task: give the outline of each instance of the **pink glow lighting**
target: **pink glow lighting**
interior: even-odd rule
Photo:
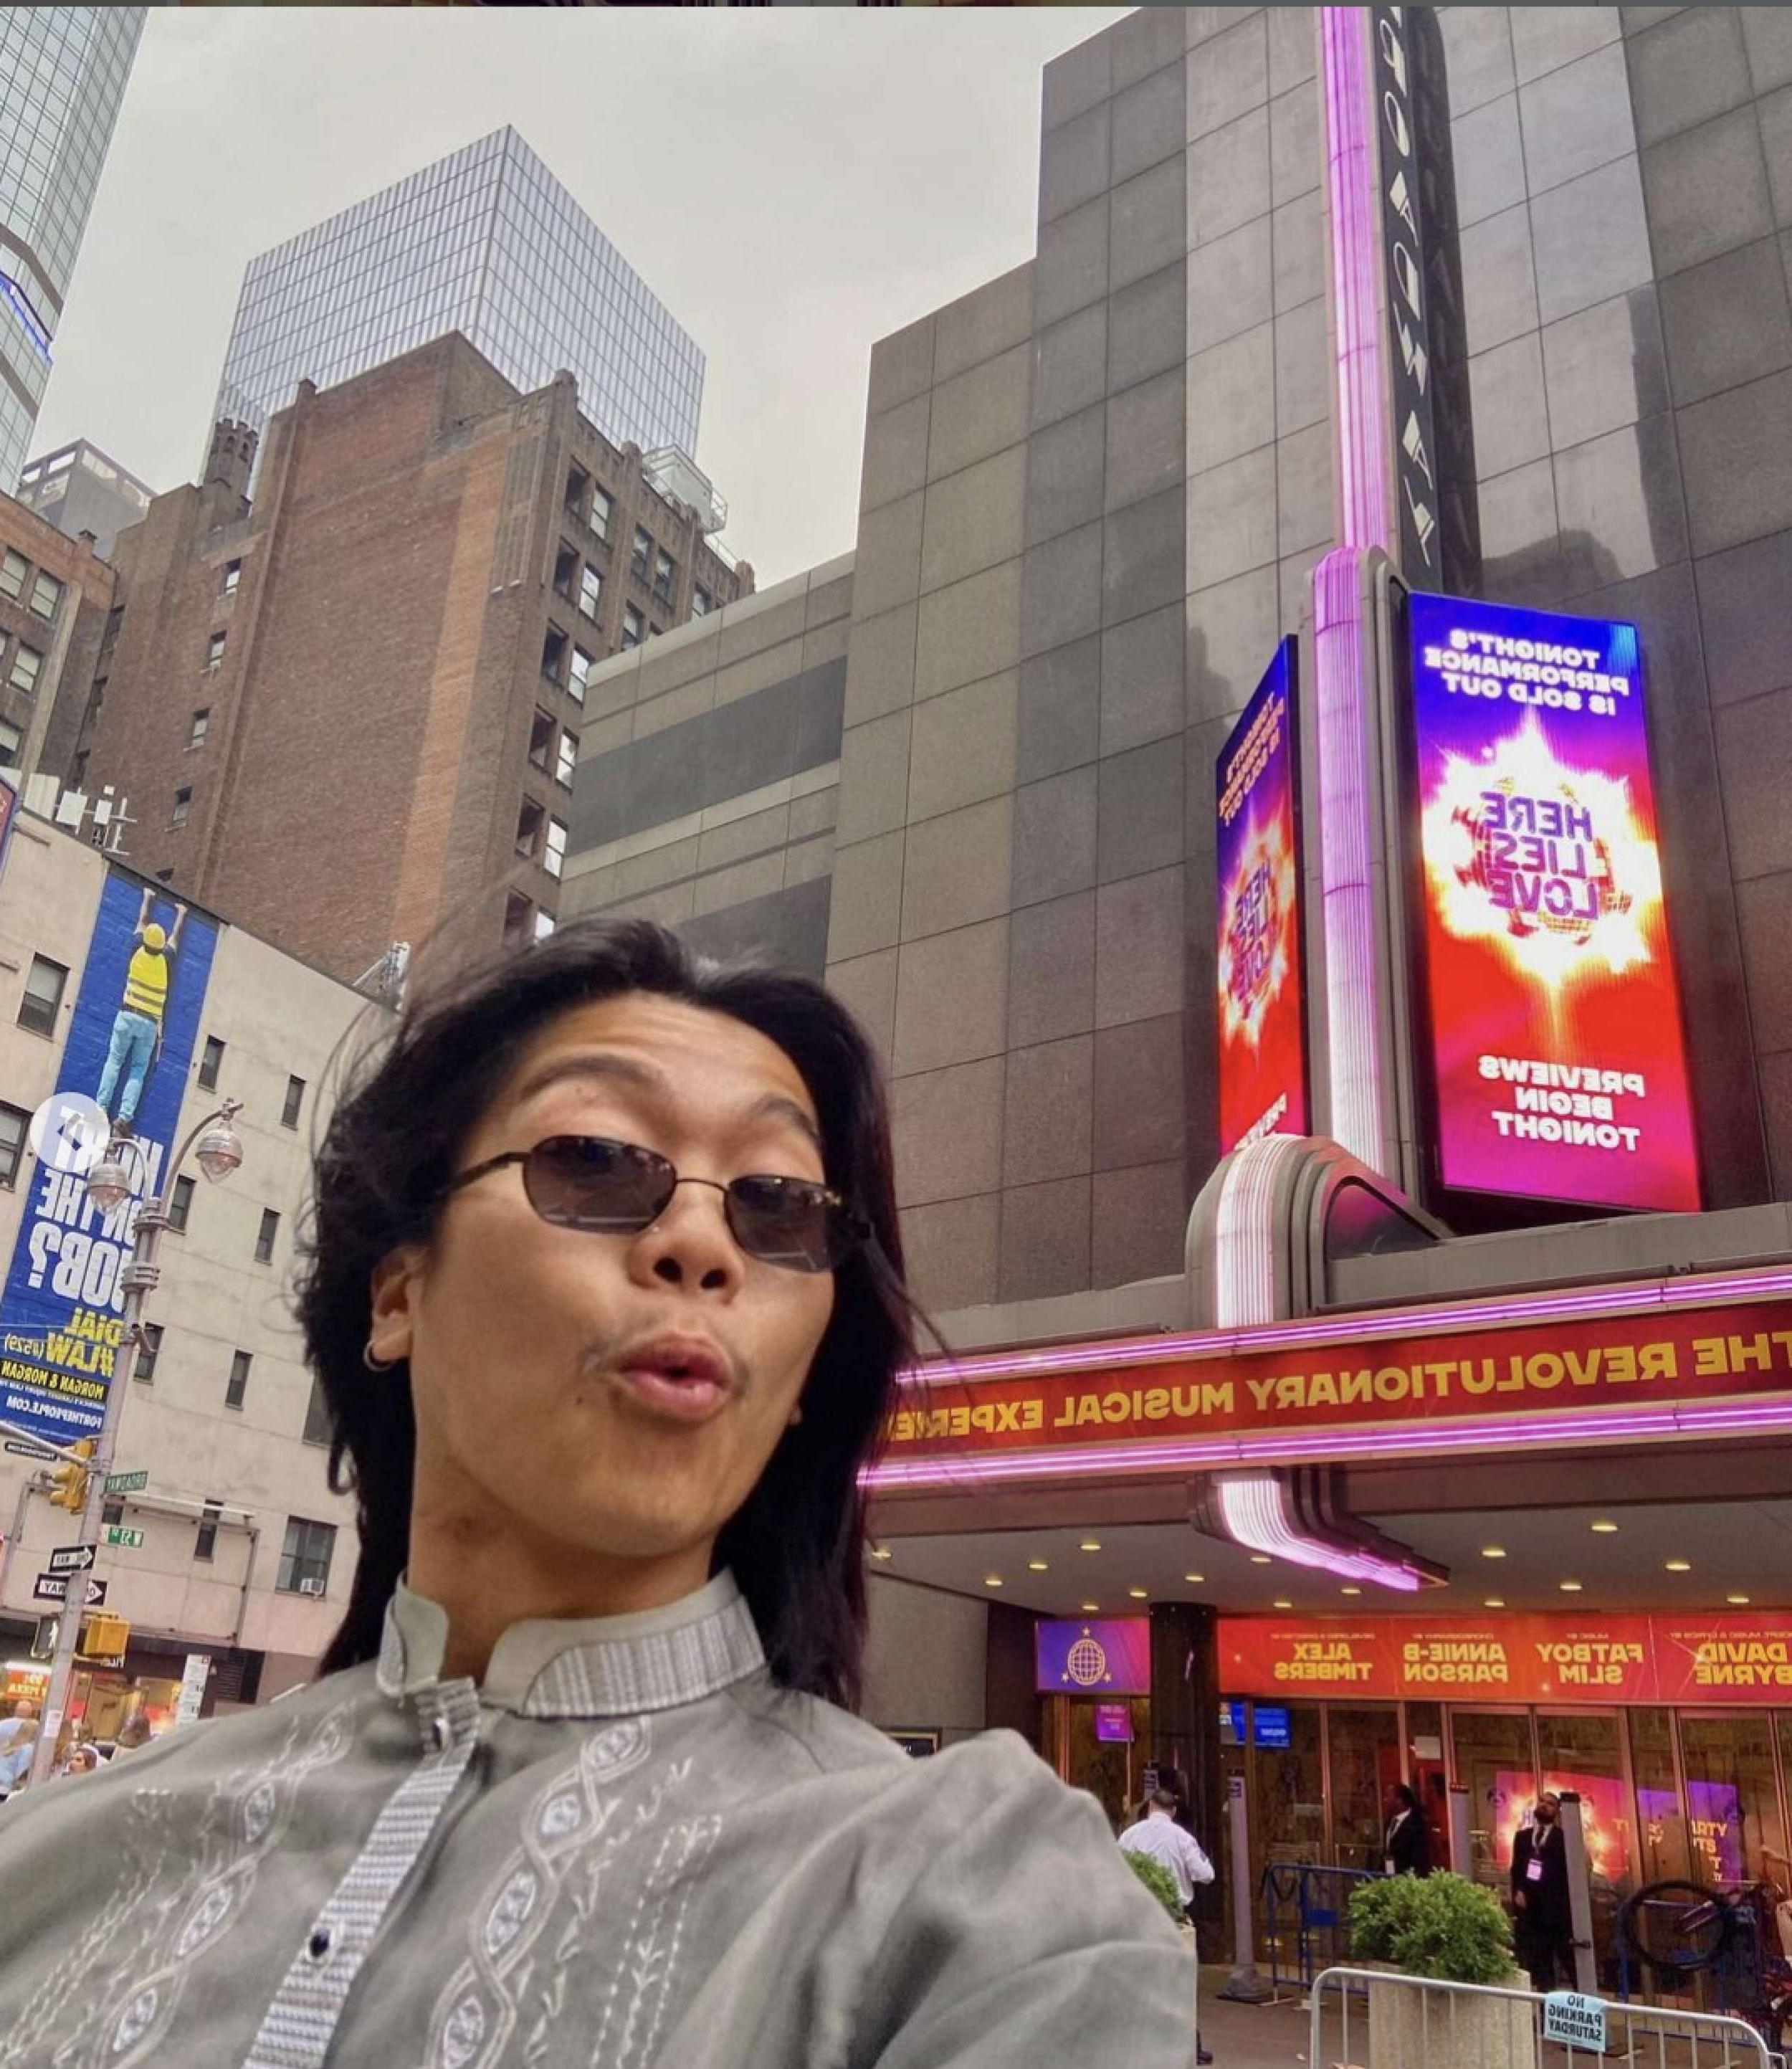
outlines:
[[[1125,1474],[1357,1457],[1388,1459],[1512,1447],[1537,1439],[1555,1446],[1627,1439],[1792,1433],[1792,1402],[1704,1406],[1690,1405],[1631,1413],[1538,1414],[1499,1418],[1467,1418],[1370,1431],[1333,1431],[1296,1437],[1251,1436],[1085,1448],[1073,1451],[886,1462],[861,1474],[861,1483],[872,1493],[908,1489],[966,1490],[978,1485],[1107,1477]]]
[[[1239,1327],[1274,1320],[1276,1312],[1275,1262],[1277,1252],[1274,1206],[1278,1177],[1284,1166],[1302,1154],[1302,1137],[1271,1135],[1233,1152],[1223,1178],[1216,1226],[1217,1313],[1222,1327]]]
[[[1382,365],[1376,226],[1378,206],[1369,42],[1372,30],[1370,10],[1349,6],[1320,8],[1321,57],[1326,93],[1329,200],[1332,235],[1336,392],[1342,509],[1341,545],[1393,552],[1392,514],[1386,462],[1390,444]]]
[[[1284,1512],[1280,1489],[1272,1475],[1245,1478],[1223,1478],[1218,1485],[1221,1512],[1230,1536],[1247,1549],[1267,1553],[1291,1563],[1333,1573],[1345,1579],[1368,1581],[1399,1590],[1416,1591],[1422,1585],[1421,1575],[1409,1567],[1364,1551],[1351,1552],[1313,1540],[1292,1528]]]

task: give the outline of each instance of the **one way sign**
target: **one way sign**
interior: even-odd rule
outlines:
[[[40,1572],[36,1577],[33,1592],[35,1600],[62,1602],[65,1600],[68,1583],[67,1576]],[[86,1594],[85,1608],[96,1609],[104,1606],[109,1584],[107,1580],[90,1577],[85,1581]]]
[[[91,1570],[96,1561],[96,1548],[90,1544],[53,1549],[48,1557],[48,1570],[52,1573],[86,1572]]]

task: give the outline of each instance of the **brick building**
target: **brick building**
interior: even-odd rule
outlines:
[[[455,333],[323,392],[303,383],[296,402],[271,420],[252,506],[243,493],[255,458],[253,433],[221,423],[203,482],[160,496],[117,549],[125,609],[100,663],[88,716],[66,772],[87,790],[111,784],[130,800],[133,864],[351,981],[399,939],[453,960],[546,928],[557,910],[570,778],[588,672],[595,662],[750,590],[752,569],[729,565],[704,538],[697,515],[651,485],[637,448],[611,446],[581,414],[570,374],[525,398]]]
[[[0,496],[0,769],[67,768],[114,600],[116,576],[112,565],[98,557],[91,533],[72,538],[10,496]]]

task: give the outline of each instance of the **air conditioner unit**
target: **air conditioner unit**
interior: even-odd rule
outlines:
[[[325,1584],[323,1580],[316,1578],[305,1578],[300,1581],[298,1592],[308,1596],[321,1597],[324,1594]]]

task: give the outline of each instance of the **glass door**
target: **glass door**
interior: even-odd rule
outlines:
[[[1639,1886],[1660,1880],[1687,1879],[1691,1871],[1687,1826],[1675,1758],[1671,1713],[1665,1708],[1639,1707],[1628,1711],[1631,1756],[1637,1811],[1635,1877]]]
[[[1513,1835],[1520,1824],[1529,1815],[1536,1793],[1530,1718],[1526,1712],[1453,1708],[1449,1719],[1456,1781],[1468,1789],[1472,1862],[1463,1872],[1504,1894],[1508,1886]]]
[[[1559,1794],[1572,1790],[1580,1798],[1582,1834],[1587,1856],[1594,1949],[1599,1987],[1615,1990],[1619,1981],[1616,1928],[1618,1908],[1635,1887],[1635,1829],[1630,1789],[1623,1773],[1620,1720],[1617,1712],[1541,1711],[1536,1719],[1544,1786]]]
[[[1698,1879],[1719,1883],[1759,1879],[1780,1880],[1785,1875],[1785,1846],[1769,1713],[1740,1710],[1725,1712],[1680,1712],[1680,1723],[1693,1870]]]
[[[1383,1839],[1389,1813],[1386,1799],[1391,1785],[1403,1780],[1398,1710],[1394,1707],[1356,1707],[1332,1702],[1326,1707],[1329,1765],[1328,1794],[1331,1814],[1333,1861],[1338,1867],[1381,1871],[1384,1857]]]

